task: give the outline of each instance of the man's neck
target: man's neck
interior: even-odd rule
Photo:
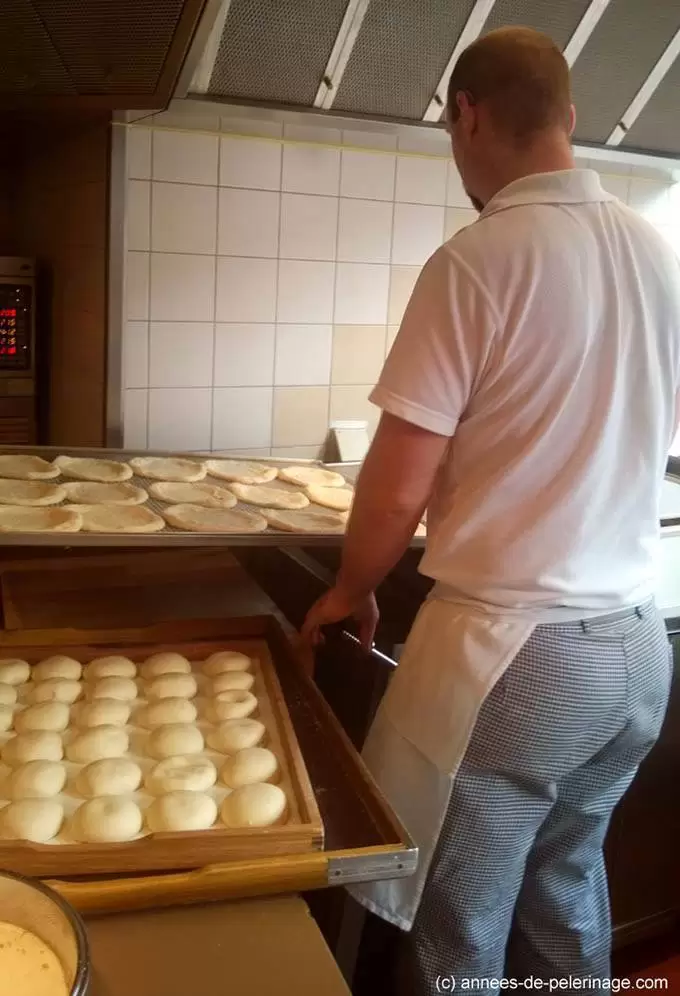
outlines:
[[[506,157],[495,160],[493,174],[489,176],[482,202],[486,204],[493,196],[512,182],[535,174],[573,169],[575,165],[572,149],[567,140],[560,140],[531,147],[521,153],[513,149]]]

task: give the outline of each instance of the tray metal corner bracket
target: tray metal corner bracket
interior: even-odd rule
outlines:
[[[343,885],[408,877],[416,871],[418,860],[418,847],[410,847],[405,849],[386,853],[377,853],[366,855],[337,855],[328,858],[328,885]]]

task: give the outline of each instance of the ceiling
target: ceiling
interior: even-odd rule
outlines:
[[[680,154],[680,0],[512,0],[212,0],[210,33],[188,92],[233,103],[314,110],[321,113],[441,126],[441,101],[450,70],[460,51],[481,33],[505,25],[528,25],[549,33],[561,47],[572,67],[573,92],[577,111],[577,143],[603,145],[673,157]]]

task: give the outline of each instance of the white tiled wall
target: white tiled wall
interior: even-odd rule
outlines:
[[[388,135],[294,127],[221,118],[206,112],[199,122],[166,112],[147,125],[128,127],[126,310],[128,320],[123,333],[125,446],[196,450],[208,449],[313,456],[318,453],[332,419],[362,418],[373,428],[379,414],[366,400],[392,342],[421,266],[438,245],[476,218],[441,137],[397,139]],[[680,247],[680,196],[665,180],[651,179],[618,167],[602,176],[606,187],[649,217]]]

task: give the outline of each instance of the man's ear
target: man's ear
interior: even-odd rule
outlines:
[[[571,103],[569,112],[568,133],[570,137],[573,135],[575,129],[576,119],[576,113],[575,106]]]

